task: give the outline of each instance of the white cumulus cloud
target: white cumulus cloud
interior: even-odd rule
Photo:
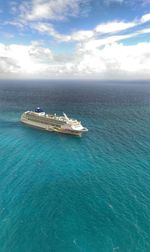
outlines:
[[[7,77],[7,74],[15,74],[13,73],[20,74],[28,74],[41,73],[47,67],[47,63],[49,63],[53,58],[52,52],[47,48],[43,48],[39,45],[34,42],[30,45],[20,45],[14,44],[8,45],[0,44],[0,58],[1,74],[7,73],[6,74]]]
[[[118,42],[113,42],[112,44],[108,44],[101,48],[96,43],[91,41],[91,47],[86,48],[82,42],[77,48],[73,57],[67,57],[64,55],[56,55],[48,48],[41,47],[38,43],[35,42],[29,45],[20,45],[14,44],[7,46],[3,44],[0,44],[0,77],[17,76],[38,78],[36,77],[51,78],[88,78],[111,79],[125,79],[130,78],[135,79],[139,78],[144,79],[150,78],[150,42],[133,45],[128,46]]]
[[[150,21],[150,13],[148,13],[142,16],[141,21],[142,23]]]
[[[82,61],[81,59],[80,65],[86,69],[90,69],[91,72],[95,72],[100,73],[104,71],[104,70],[108,72],[108,75],[110,70],[113,71],[113,70],[122,71],[130,73],[132,72],[134,76],[140,72],[144,75],[145,71],[149,73],[150,59],[150,43],[140,43],[136,45],[128,46],[126,46],[122,44],[114,43],[115,44],[105,46],[103,49],[98,49],[95,45],[94,43],[90,50],[86,51],[82,50],[82,53],[80,57],[82,56]]]

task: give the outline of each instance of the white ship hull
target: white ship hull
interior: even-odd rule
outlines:
[[[70,129],[66,127],[66,129],[63,125],[61,128],[61,126],[57,126],[43,123],[44,122],[39,122],[27,119],[26,117],[25,119],[25,112],[21,117],[21,122],[32,127],[38,128],[44,130],[52,132],[56,132],[65,134],[69,134],[79,136],[81,136],[83,132],[88,131],[86,130],[88,129],[84,128],[81,130]]]

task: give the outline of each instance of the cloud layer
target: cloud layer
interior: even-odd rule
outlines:
[[[39,77],[44,78],[67,78],[69,75],[73,78],[89,78],[112,79],[122,79],[130,78],[135,79],[140,78],[145,79],[150,78],[150,73],[149,69],[150,63],[150,43],[140,43],[136,45],[128,46],[122,45],[124,44],[114,43],[107,45],[101,49],[94,43],[93,44],[90,49],[86,50],[82,45],[78,46],[74,55],[72,58],[70,56],[68,59],[63,55],[58,57],[52,53],[50,49],[41,47],[38,43],[33,43],[27,46],[23,45],[14,45],[6,46],[0,43],[0,50],[1,54],[0,59],[0,77],[8,76],[13,77],[24,77],[26,76],[35,78]]]
[[[72,52],[64,54],[56,52],[49,45],[45,46],[36,41],[25,44],[21,44],[13,43],[9,45],[0,44],[0,78],[14,77],[53,78],[88,78],[111,79],[125,79],[130,78],[135,79],[139,78],[146,79],[150,78],[150,40],[129,45],[126,40],[138,38],[143,35],[150,34],[150,13],[145,14],[139,18],[130,21],[120,20],[115,20],[98,24],[92,29],[75,30],[64,34],[56,30],[54,23],[50,20],[63,20],[70,16],[78,16],[81,11],[81,5],[89,3],[88,0],[83,1],[79,0],[58,0],[54,1],[50,0],[33,0],[24,2],[19,7],[19,16],[14,20],[8,23],[16,25],[23,29],[27,28],[33,32],[41,35],[41,37],[46,35],[49,39],[58,45],[65,44],[69,45],[73,42],[74,46]],[[108,0],[109,4],[115,2],[120,4],[124,1],[115,0]],[[12,6],[14,13],[17,11],[14,3]]]

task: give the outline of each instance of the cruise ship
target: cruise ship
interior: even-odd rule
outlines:
[[[57,116],[56,114],[52,115],[51,114],[47,114],[39,107],[34,110],[36,111],[28,111],[24,112],[21,116],[21,122],[22,122],[30,126],[36,127],[42,129],[49,131],[52,131],[62,133],[75,135],[80,136],[83,135],[81,134],[88,131],[88,129],[82,126],[81,122],[74,119],[68,118],[68,117],[64,112],[62,116]]]

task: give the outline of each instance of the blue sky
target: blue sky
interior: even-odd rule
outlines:
[[[75,78],[110,79],[150,79],[150,0],[86,0],[30,0],[26,1],[6,0],[0,2],[0,78],[70,78]]]

